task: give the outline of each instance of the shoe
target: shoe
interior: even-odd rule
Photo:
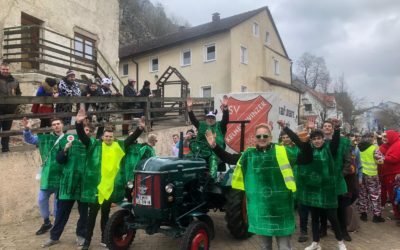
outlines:
[[[85,240],[83,245],[81,249],[82,250],[88,250],[90,246],[90,242],[89,242]]]
[[[327,236],[327,231],[321,231],[319,232],[320,238],[322,238]]]
[[[348,242],[352,241],[352,240],[351,236],[347,233],[344,233],[343,235],[343,239],[344,241],[348,241]]]
[[[107,248],[105,247],[107,247],[106,243],[102,241],[100,244],[100,246]]]
[[[341,250],[347,250],[347,249],[343,241],[338,241],[338,249]]]
[[[42,224],[40,228],[36,233],[36,235],[41,235],[45,233],[52,228],[53,225],[50,223],[44,224],[46,223]]]
[[[365,221],[369,220],[367,218],[367,213],[363,212],[362,214],[361,212],[360,219],[360,220]]]
[[[2,148],[2,153],[10,152],[9,148]]]
[[[319,243],[320,242],[312,242],[310,246],[307,247],[303,250],[320,250],[322,249]]]
[[[59,240],[55,240],[49,239],[48,240],[44,242],[41,246],[42,246],[42,248],[50,247],[51,246],[59,243]]]
[[[83,246],[85,242],[85,238],[81,236],[77,236],[76,241],[77,246]]]
[[[372,222],[377,223],[385,222],[385,219],[383,217],[374,215],[373,218]]]
[[[298,237],[298,242],[300,242],[300,243],[308,241],[308,234],[305,232],[301,232],[299,238]]]

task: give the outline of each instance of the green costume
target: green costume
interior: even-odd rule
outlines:
[[[343,176],[343,166],[346,164],[350,164],[350,162],[345,162],[345,160],[350,160],[350,149],[351,143],[349,139],[342,137],[341,136],[339,143],[337,154],[334,158],[335,173],[336,183],[336,191],[337,195],[341,195],[347,193],[347,186],[345,180]]]
[[[141,144],[136,143],[129,146],[129,147],[125,149],[125,156],[122,161],[121,166],[122,166],[120,172],[119,176],[116,177],[119,178],[124,178],[126,184],[129,181],[133,181],[134,179],[134,171],[137,165],[142,158],[141,157],[140,151],[141,147]]]
[[[298,190],[296,195],[301,204],[314,207],[323,208],[337,208],[338,203],[336,188],[336,176],[337,171],[335,170],[333,158],[330,149],[329,143],[325,143],[320,149],[314,148],[313,151],[313,160],[311,163],[298,166],[297,177]]]
[[[68,160],[66,163],[61,165],[62,173],[60,182],[59,195],[59,199],[64,200],[80,200],[81,198],[83,176],[85,168],[86,156],[86,150],[85,146],[81,143],[77,135],[65,135],[63,139],[60,142],[60,149],[58,150],[63,150],[65,146],[68,142],[67,137],[72,136],[75,138],[72,142],[72,147],[68,151]]]
[[[156,156],[156,154],[154,148],[146,143],[142,144],[142,145],[140,149],[140,159],[145,159]]]
[[[58,152],[60,147],[60,141],[67,136],[63,134],[61,138],[53,133],[49,134],[38,134],[38,144],[39,150],[43,164],[42,166],[41,175],[40,189],[58,189],[60,184],[60,178],[62,170],[60,164],[57,163],[56,158]]]
[[[102,178],[102,146],[103,142],[90,137],[90,143],[87,149],[86,167],[84,177],[83,184],[83,188],[81,201],[85,202],[94,203],[99,202],[99,192],[98,187],[101,182]],[[109,201],[114,202],[118,202],[122,200],[124,196],[125,178],[116,176],[114,180],[114,188]],[[118,143],[120,148],[123,150],[124,146],[124,141],[118,141],[113,143]]]
[[[236,188],[235,184],[238,180],[235,176],[241,171],[247,200],[247,209],[249,225],[248,231],[259,235],[272,236],[287,236],[292,234],[295,229],[295,221],[293,209],[293,193],[288,187],[288,183],[285,183],[284,174],[287,170],[289,166],[280,166],[278,163],[276,146],[272,144],[271,149],[265,151],[261,151],[254,148],[248,148],[242,155],[236,167],[232,183],[232,187]],[[294,183],[293,173],[290,181]]]
[[[212,126],[208,126],[206,122],[202,121],[200,121],[198,131],[197,140],[201,141],[205,143],[205,145],[209,145],[208,144],[206,137],[206,131],[209,130],[213,132],[213,134],[216,134],[216,144],[222,148],[225,149],[226,145],[225,146],[224,136],[221,130],[221,122],[217,122],[213,125]],[[219,159],[213,151],[211,155],[208,159],[206,159],[209,165],[210,173],[211,177],[215,179],[217,178],[218,165]]]

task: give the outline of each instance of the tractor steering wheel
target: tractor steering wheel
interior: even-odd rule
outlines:
[[[210,157],[212,153],[212,151],[208,144],[208,143],[201,141],[195,140],[190,142],[189,147],[191,151],[195,157],[196,158],[200,157],[201,158],[206,159]]]

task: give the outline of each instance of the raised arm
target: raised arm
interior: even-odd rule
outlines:
[[[216,134],[209,130],[207,130],[206,133],[206,138],[208,143],[212,149],[213,151],[222,161],[231,165],[236,165],[241,156],[241,154],[232,154],[227,152],[222,148],[217,145],[216,142],[215,137],[216,139]]]
[[[186,102],[189,118],[191,122],[193,125],[194,126],[198,129],[199,127],[199,122],[195,116],[192,109],[193,101],[191,98],[188,98]]]
[[[337,155],[340,142],[340,124],[339,120],[335,119],[332,119],[332,121],[334,128],[334,133],[332,137],[332,139],[330,143],[330,148],[332,156],[334,157]]]
[[[220,125],[221,131],[223,135],[225,135],[227,131],[227,126],[229,122],[229,115],[228,102],[228,98],[225,94],[223,98],[221,101],[221,108],[223,115],[222,114],[222,119]]]
[[[38,137],[37,135],[33,135],[30,129],[30,123],[29,121],[25,116],[22,120],[22,124],[24,128],[23,134],[24,140],[25,142],[33,145],[37,145],[38,143]]]
[[[141,117],[139,122],[138,127],[130,136],[125,139],[124,144],[125,149],[134,143],[137,139],[142,133],[145,127],[145,118],[143,117]]]
[[[76,117],[76,131],[79,138],[82,143],[87,147],[90,145],[90,137],[86,135],[85,131],[84,130],[83,120],[86,118],[86,112],[84,108],[85,107],[81,107]]]

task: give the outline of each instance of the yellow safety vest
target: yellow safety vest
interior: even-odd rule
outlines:
[[[296,192],[297,189],[293,173],[292,168],[289,161],[285,147],[280,145],[275,145],[276,152],[276,156],[286,187],[293,192]],[[241,190],[245,190],[244,185],[243,175],[240,162],[241,162],[241,158],[240,158],[237,164],[232,177],[232,188],[238,189]]]
[[[360,152],[360,157],[362,168],[362,173],[367,175],[370,176],[376,176],[378,173],[377,164],[374,157],[375,150],[379,147],[375,145],[371,145],[368,149],[362,152]]]

